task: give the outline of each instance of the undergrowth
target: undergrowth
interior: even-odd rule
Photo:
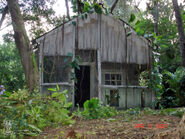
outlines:
[[[142,110],[139,108],[132,108],[122,111],[119,112],[119,114],[122,118],[124,122],[125,121],[137,120],[137,119],[142,117],[143,116],[151,115],[162,116],[177,116],[181,118],[182,118],[183,114],[184,114],[185,110],[184,108],[170,108],[159,110],[155,110],[147,107]]]
[[[79,110],[79,109],[75,112],[74,113],[75,115],[80,116],[81,116],[86,119],[93,119],[106,118],[114,116],[119,113],[117,111],[115,108],[108,106],[103,106],[99,100],[100,99],[94,98],[91,99],[86,101],[83,106],[84,106],[84,110],[82,111]]]
[[[70,111],[69,110],[72,105],[72,103],[68,103],[66,99],[67,90],[63,91],[64,92],[59,92],[59,89],[53,89],[53,92],[51,96],[41,96],[37,93],[31,94],[29,94],[27,90],[20,90],[12,94],[0,96],[0,138],[22,138],[25,136],[36,136],[40,133],[41,133],[43,128],[47,126],[55,126],[59,124],[63,124],[64,125],[69,124],[73,124],[75,120],[72,120],[72,116],[69,116]]]
[[[118,112],[115,108],[108,106],[104,106],[97,98],[93,98],[88,100],[84,103],[84,110],[82,111],[79,109],[72,114],[72,116],[69,116],[70,112],[70,108],[72,107],[72,103],[67,102],[66,96],[67,94],[67,90],[60,92],[58,85],[56,89],[51,88],[50,91],[54,92],[49,96],[42,96],[37,93],[29,94],[27,90],[20,90],[12,94],[2,95],[0,97],[0,138],[24,138],[24,136],[36,136],[41,133],[44,127],[63,125],[70,125],[74,124],[73,116],[81,117],[86,119],[90,119],[109,118],[118,115],[122,117],[124,121],[129,121],[134,119],[136,120],[140,117],[146,115],[169,115],[182,117],[185,109],[181,108],[171,108],[159,110],[154,110],[149,108],[145,108],[142,110],[139,108],[132,108],[122,111]],[[109,121],[115,119],[108,119]]]

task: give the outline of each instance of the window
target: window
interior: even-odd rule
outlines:
[[[122,78],[121,74],[115,73],[106,73],[105,76],[105,85],[122,85]]]
[[[43,66],[43,79],[44,83],[53,83],[64,82],[68,82],[69,78],[69,63],[64,62],[66,61],[65,59],[69,57],[59,56],[46,56],[44,57]]]

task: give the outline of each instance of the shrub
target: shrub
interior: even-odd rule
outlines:
[[[31,94],[29,94],[27,90],[20,90],[16,92],[9,96],[3,95],[5,96],[0,96],[0,137],[6,137],[11,138],[15,137],[15,138],[26,135],[37,136],[40,132],[41,134],[43,128],[47,126],[54,126],[60,124],[73,124],[74,122],[69,114],[70,113],[69,108],[70,108],[72,104],[68,102],[67,102],[66,98],[67,90],[63,91],[64,92],[59,92],[59,89],[52,89],[56,91],[54,91],[51,96],[41,96],[37,93]]]
[[[99,99],[95,98],[91,98],[93,99],[87,100],[84,104],[84,111],[82,112],[82,116],[86,118],[87,119],[95,119],[107,117],[111,117],[117,114],[117,113],[116,109],[108,106],[103,106],[99,101]]]
[[[185,102],[183,101],[185,98],[185,84],[184,86],[185,80],[185,68],[183,67],[178,67],[174,73],[172,73],[168,71],[164,71],[163,74],[163,83],[165,88],[163,89],[165,90],[163,96],[162,94],[161,104],[165,107],[172,107],[181,106],[185,106]]]

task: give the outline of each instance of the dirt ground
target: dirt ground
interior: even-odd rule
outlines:
[[[86,120],[80,118],[76,118],[76,123],[72,126],[61,126],[57,128],[46,128],[41,135],[36,138],[41,139],[65,139],[69,138],[80,139],[148,139],[152,138],[153,135],[163,131],[171,129],[177,127],[180,120],[180,118],[179,117],[171,116],[148,115],[148,116],[137,117],[136,119],[128,121],[129,120],[125,121],[122,116],[118,116],[111,118],[106,119]]]

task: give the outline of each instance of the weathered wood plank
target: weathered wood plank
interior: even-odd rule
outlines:
[[[58,83],[43,83],[39,85],[44,86],[48,86],[59,85],[72,86],[72,84],[68,82],[60,82]]]
[[[97,27],[98,29],[97,34],[97,38],[98,36],[97,41],[97,46],[98,50],[97,51],[97,55],[98,69],[98,97],[100,101],[101,99],[101,94],[102,96],[101,89],[101,80],[102,82],[101,73],[101,15],[98,15],[98,20],[97,24],[98,22]]]
[[[39,81],[39,85],[40,83],[39,88],[40,93],[42,93],[42,86],[41,86],[43,82],[43,61],[42,63],[43,59],[43,49],[44,43],[41,43],[41,46],[39,48],[39,78],[40,76]]]
[[[75,57],[76,42],[76,37],[77,31],[76,33],[77,29],[76,31],[77,26],[76,28],[77,25],[72,27],[74,28],[73,31],[74,29],[73,34],[73,42],[72,40],[73,44],[73,45],[72,49],[73,47],[72,51],[73,57],[72,56],[72,61],[74,61]],[[72,79],[71,82],[71,89],[72,97],[73,109],[74,111],[75,103],[75,87],[74,89],[75,85],[74,79]],[[71,73],[75,73],[75,69],[73,68],[71,68]]]
[[[133,86],[119,85],[118,86],[112,85],[101,85],[102,88],[109,88],[113,89],[126,88],[141,88],[144,89],[149,87],[146,86]]]

